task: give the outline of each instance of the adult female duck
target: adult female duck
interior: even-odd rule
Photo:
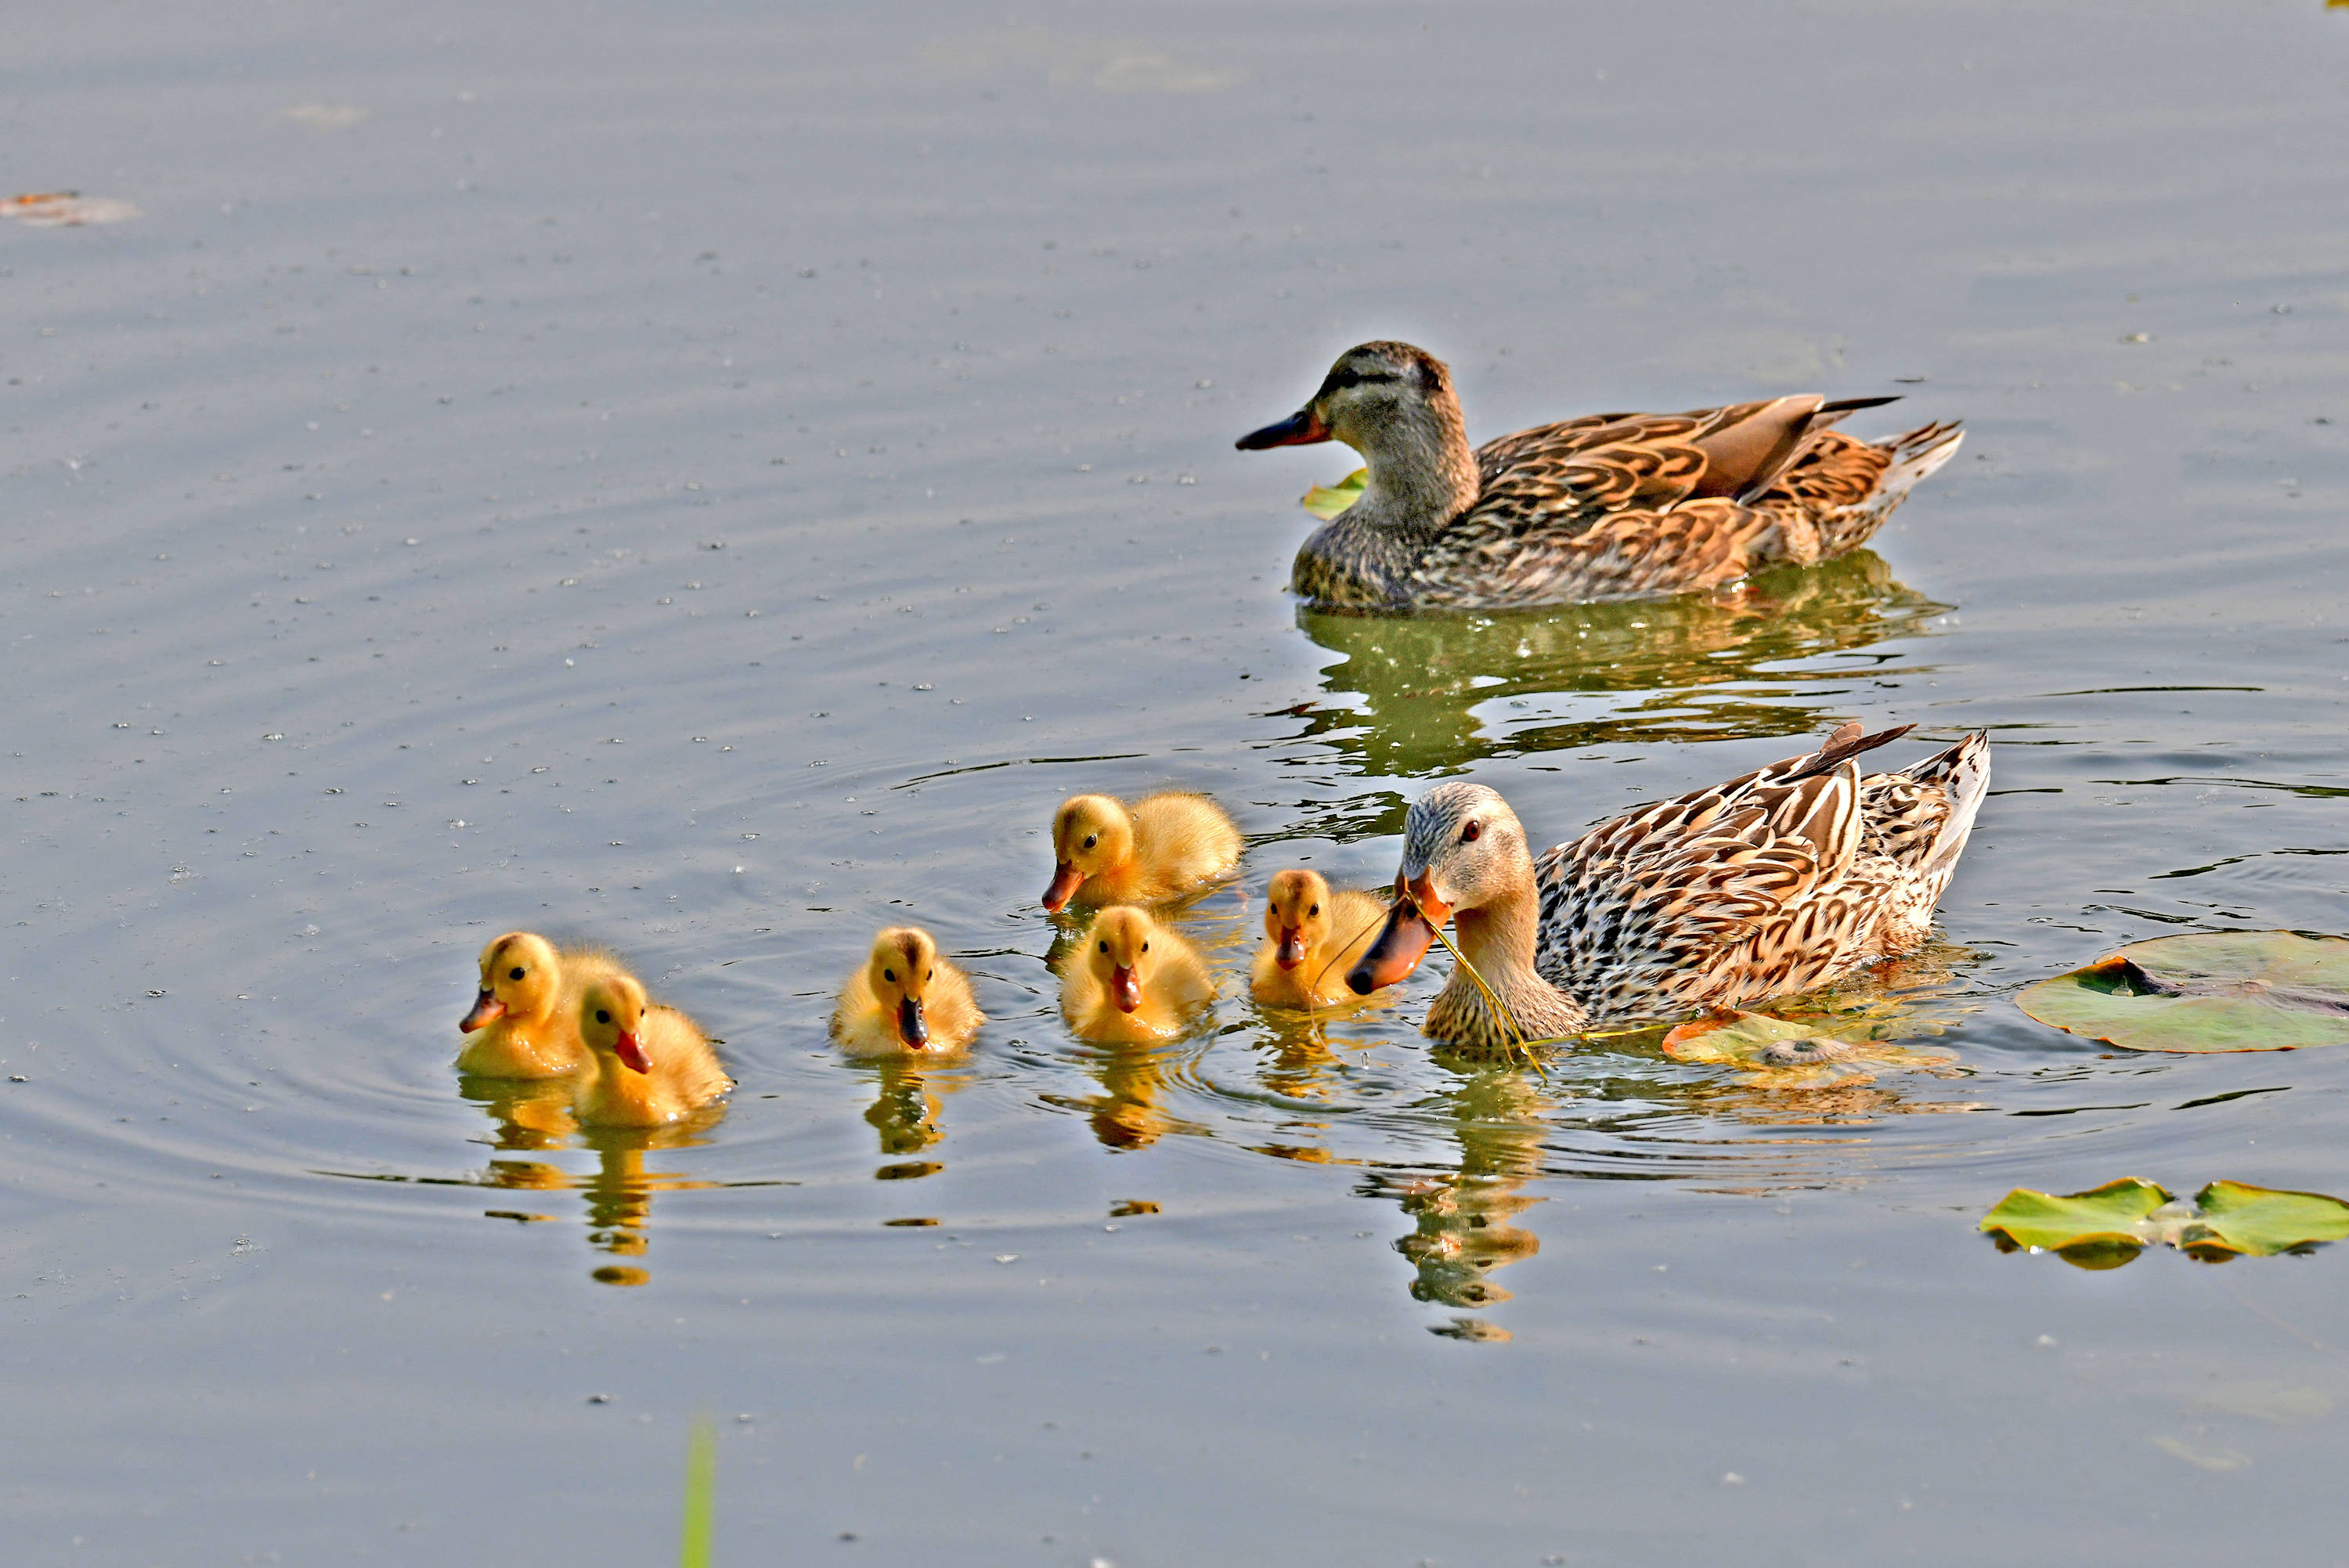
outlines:
[[[1908,732],[1909,726],[1865,736],[1856,722],[1838,728],[1821,748],[1716,786],[1638,810],[1533,859],[1518,820],[1496,791],[1462,780],[1432,788],[1411,807],[1394,905],[1380,934],[1347,979],[1358,995],[1400,981],[1418,965],[1444,920],[1454,921],[1460,950],[1498,995],[1527,1038],[1583,1031],[1596,1019],[1660,1016],[1817,988],[1874,961],[1921,946],[1988,789],[1988,738],[1979,732],[1901,771],[1861,776],[1855,758]],[[1475,1049],[1503,1049],[1514,1037],[1468,975],[1455,969],[1432,1007],[1423,1029],[1429,1037]]]
[[[1778,562],[1809,564],[1855,550],[1873,534],[1914,484],[1949,460],[1962,438],[1955,423],[1925,426],[1878,445],[1828,430],[1846,413],[1895,400],[1885,397],[1829,402],[1809,393],[1676,415],[1603,413],[1523,430],[1471,450],[1447,366],[1420,348],[1381,340],[1348,350],[1300,412],[1238,439],[1241,450],[1339,440],[1361,452],[1369,472],[1361,499],[1310,536],[1296,559],[1291,586],[1320,607],[1371,610],[1484,609],[1651,597],[1717,587]]]

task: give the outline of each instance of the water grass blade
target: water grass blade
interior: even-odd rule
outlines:
[[[696,1418],[689,1431],[678,1562],[681,1568],[709,1568],[713,1523],[716,1457],[716,1435],[713,1422],[706,1415]]]

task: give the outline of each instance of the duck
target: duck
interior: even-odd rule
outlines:
[[[593,1057],[594,1073],[581,1079],[573,1102],[573,1115],[583,1128],[657,1128],[679,1121],[714,1101],[734,1087],[706,1035],[691,1018],[674,1008],[650,1004],[641,983],[624,973],[592,979],[581,992],[579,1030]]]
[[[460,1072],[483,1078],[527,1079],[563,1077],[587,1067],[590,1057],[577,1029],[579,989],[591,980],[624,972],[609,953],[591,948],[559,950],[543,936],[517,930],[491,940],[479,954],[480,991],[473,1006],[458,1025],[468,1037],[454,1064]]]
[[[1474,978],[1456,965],[1423,1023],[1427,1037],[1468,1051],[1515,1050],[1514,1042],[1572,1036],[1601,1022],[1661,1017],[1822,988],[1875,962],[1918,950],[1965,846],[1991,778],[1987,735],[1978,732],[1899,771],[1862,775],[1857,757],[1909,732],[1909,725],[1868,735],[1857,722],[1837,727],[1820,748],[1728,781],[1631,811],[1534,858],[1518,819],[1496,790],[1467,780],[1446,781],[1424,792],[1409,810],[1393,904],[1381,930],[1347,978],[1358,995],[1402,980],[1451,921],[1460,951],[1514,1016],[1516,1030],[1493,1013]]]
[[[985,1021],[965,972],[940,955],[935,940],[926,930],[907,926],[885,929],[876,934],[865,962],[849,975],[842,989],[830,1025],[832,1037],[850,1056],[947,1055],[965,1049]]]
[[[1879,443],[1865,442],[1829,428],[1849,413],[1898,400],[1881,397],[1833,400],[1807,393],[1677,414],[1602,413],[1537,427],[1471,449],[1448,367],[1427,351],[1399,341],[1369,341],[1345,352],[1299,412],[1237,439],[1243,451],[1336,440],[1356,449],[1367,467],[1361,497],[1309,537],[1295,560],[1291,587],[1314,607],[1361,611],[1476,610],[1655,597],[1723,588],[1773,564],[1811,564],[1852,552],[1871,537],[1912,486],[1951,459],[1963,438],[1956,422],[1927,424]]]
[[[1070,905],[1153,904],[1178,898],[1230,872],[1238,863],[1243,845],[1240,832],[1222,808],[1204,794],[1163,790],[1128,805],[1110,796],[1088,794],[1071,797],[1056,810],[1052,833],[1057,869],[1040,902],[1047,912],[1058,913]]]
[[[1155,923],[1146,911],[1123,904],[1101,911],[1079,951],[1064,964],[1061,1010],[1073,1033],[1094,1043],[1153,1043],[1181,1036],[1214,998],[1216,987],[1200,954],[1186,940]]]
[[[1324,1009],[1356,999],[1345,978],[1381,930],[1389,910],[1381,901],[1363,892],[1334,889],[1319,872],[1302,867],[1278,871],[1269,882],[1264,922],[1268,939],[1252,965],[1251,993],[1258,1003],[1312,1010]]]

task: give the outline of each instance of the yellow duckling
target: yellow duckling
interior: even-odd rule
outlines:
[[[929,933],[915,926],[885,929],[876,935],[866,962],[844,983],[831,1024],[831,1034],[847,1054],[863,1057],[908,1054],[945,1055],[965,1048],[985,1021],[965,973],[940,955]]]
[[[589,1058],[577,1027],[580,988],[592,980],[624,973],[612,955],[592,948],[560,952],[542,935],[518,930],[492,939],[480,954],[480,995],[458,1027],[470,1037],[455,1062],[459,1071],[488,1078],[533,1078],[560,1076],[584,1068]]]
[[[1161,903],[1189,892],[1237,866],[1243,846],[1240,832],[1219,806],[1204,795],[1169,790],[1146,797],[1130,807],[1109,796],[1080,795],[1064,801],[1055,815],[1053,831],[1056,872],[1041,901],[1046,910],[1056,913],[1073,902],[1085,906]]]
[[[1318,872],[1291,868],[1278,872],[1270,882],[1264,920],[1268,941],[1255,960],[1251,993],[1259,1003],[1319,1010],[1358,999],[1345,978],[1383,925],[1388,911],[1384,901],[1352,890],[1333,890]]]
[[[1214,998],[1216,987],[1198,953],[1186,941],[1155,923],[1145,912],[1127,905],[1103,909],[1063,974],[1062,1012],[1078,1037],[1099,1043],[1149,1043],[1179,1036]]]
[[[734,1087],[698,1026],[680,1011],[649,1004],[643,986],[631,975],[616,974],[594,979],[583,989],[578,1029],[594,1059],[594,1074],[580,1083],[572,1110],[582,1127],[658,1127],[680,1120]]]

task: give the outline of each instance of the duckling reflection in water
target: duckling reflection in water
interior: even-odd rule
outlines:
[[[1078,1037],[1096,1043],[1153,1043],[1185,1034],[1215,999],[1216,985],[1196,950],[1187,941],[1159,925],[1143,910],[1119,905],[1101,912],[1080,949],[1064,960],[1061,1003],[1063,1016]]]
[[[568,1078],[518,1079],[464,1075],[459,1081],[460,1097],[481,1107],[498,1124],[491,1146],[502,1150],[541,1150],[563,1147],[577,1128],[570,1109],[575,1087]]]
[[[1264,923],[1268,940],[1254,962],[1251,993],[1258,1003],[1312,1010],[1359,1002],[1346,978],[1382,927],[1389,911],[1386,903],[1365,892],[1332,889],[1324,878],[1311,870],[1290,868],[1276,873],[1269,883]]]
[[[575,1183],[585,1196],[589,1243],[598,1249],[619,1256],[640,1256],[647,1253],[653,1199],[657,1192],[709,1189],[719,1184],[674,1172],[647,1171],[644,1161],[650,1149],[682,1146],[723,1117],[724,1106],[712,1104],[691,1115],[688,1122],[657,1130],[611,1128],[589,1131],[586,1141],[598,1152],[599,1165],[595,1174]],[[641,1284],[643,1276],[612,1276],[598,1271],[597,1277],[611,1283]]]
[[[582,1127],[654,1128],[681,1121],[733,1088],[706,1037],[693,1020],[675,1009],[648,1004],[643,986],[631,976],[621,975],[593,981],[585,987],[581,1003],[580,1032],[593,1057],[593,1073],[579,1083],[572,1109]]]
[[[588,983],[624,973],[611,954],[596,949],[579,948],[560,952],[543,936],[517,930],[492,939],[480,953],[480,991],[474,1005],[458,1025],[469,1037],[455,1064],[460,1072],[484,1078],[536,1078],[563,1076],[585,1068],[589,1057],[578,1028],[578,1002]]]
[[[873,1058],[867,1067],[874,1075],[875,1099],[864,1118],[878,1132],[880,1151],[885,1155],[913,1154],[944,1140],[947,1133],[938,1122],[943,1109],[943,1096],[959,1090],[970,1080],[968,1073],[933,1063],[931,1053]]]
[[[965,1049],[985,1021],[965,973],[940,954],[932,935],[918,927],[895,927],[878,933],[865,963],[849,976],[841,992],[831,1023],[831,1034],[846,1054],[863,1057],[902,1055],[946,1056]]]
[[[1057,868],[1040,903],[1048,912],[1058,913],[1072,903],[1086,907],[1127,903],[1157,903],[1175,899],[1233,870],[1244,847],[1237,829],[1219,806],[1204,795],[1170,791],[1151,795],[1131,805],[1102,795],[1080,795],[1064,801],[1055,815],[1052,834]]]

